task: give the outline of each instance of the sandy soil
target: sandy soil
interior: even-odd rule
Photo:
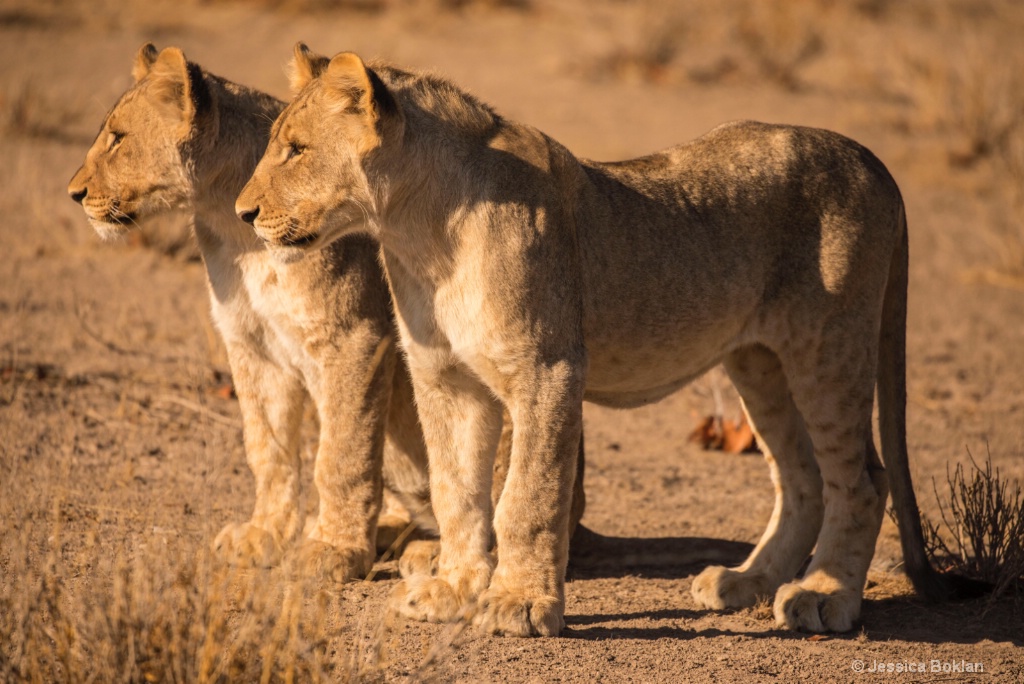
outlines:
[[[393,4],[378,11],[305,12],[308,3],[95,3],[20,3],[0,1],[0,210],[0,497],[4,497],[3,526],[43,545],[55,517],[71,552],[89,536],[114,552],[139,553],[169,536],[201,549],[224,523],[248,517],[254,487],[243,454],[238,404],[216,392],[229,378],[224,353],[209,323],[203,269],[176,240],[181,221],[122,244],[102,245],[64,192],[107,108],[130,83],[130,63],[139,44],[176,45],[214,73],[286,97],[284,66],[297,39],[326,54],[344,49],[443,72],[509,116],[537,125],[582,156],[606,159],[633,156],[697,136],[721,121],[744,118],[822,126],[848,134],[870,147],[892,170],[906,196],[912,244],[909,335],[909,445],[921,508],[934,519],[950,465],[988,453],[1003,475],[1024,480],[1024,287],[1007,234],[1024,240],[1019,204],[996,162],[952,163],[967,143],[935,74],[946,62],[1024,25],[1009,3],[976,3],[976,11],[945,15],[947,3],[797,3],[772,11],[738,0],[718,5],[569,0],[527,3]],[[597,533],[571,571],[565,633],[557,639],[491,638],[467,629],[443,655],[434,673],[441,681],[864,681],[856,663],[982,662],[984,676],[933,673],[875,676],[890,681],[1024,681],[1024,618],[1019,603],[926,605],[913,596],[900,572],[896,529],[887,519],[879,541],[859,629],[823,640],[776,630],[765,608],[721,613],[699,609],[689,595],[690,579],[708,563],[739,562],[759,536],[771,512],[772,490],[761,458],[703,451],[685,440],[697,417],[712,412],[714,386],[724,390],[727,415],[740,413],[724,375],[717,371],[664,402],[628,413],[586,406],[588,527]],[[414,671],[430,643],[445,638],[446,627],[398,623],[383,673],[390,680]],[[336,591],[338,618],[358,622],[375,617],[395,581],[392,563],[376,579]],[[1021,56],[1019,36],[1001,43],[1001,61]]]

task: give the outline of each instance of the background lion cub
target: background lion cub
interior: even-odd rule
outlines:
[[[425,529],[435,527],[429,503],[424,448],[405,369],[396,353],[390,299],[377,258],[378,244],[363,236],[344,240],[306,259],[286,264],[274,259],[233,211],[233,200],[265,148],[271,123],[284,106],[277,99],[206,73],[174,47],[158,52],[149,43],[139,50],[132,72],[137,82],[116,103],[68,189],[101,237],[119,236],[136,222],[172,207],[194,211],[194,230],[207,271],[214,320],[224,340],[243,416],[246,456],[256,480],[256,502],[251,520],[224,527],[214,545],[224,559],[244,565],[273,565],[303,533],[304,519],[300,509],[299,434],[306,398],[314,402],[321,423],[314,478],[319,495],[319,513],[299,549],[306,572],[341,580],[365,575],[373,563],[383,481]],[[391,527],[407,522],[391,517]]]

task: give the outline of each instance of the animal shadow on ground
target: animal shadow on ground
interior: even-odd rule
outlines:
[[[612,537],[599,534],[579,524],[572,539],[568,574],[571,579],[619,578],[629,576],[669,579],[687,578],[710,565],[738,566],[755,547],[748,543],[701,537],[673,537],[649,538]]]
[[[632,577],[659,579],[685,579],[714,564],[733,566],[742,562],[754,548],[750,543],[702,537],[679,537],[639,538],[606,536],[579,525],[572,539],[568,576],[572,580]],[[666,608],[652,611],[565,615],[567,627],[563,637],[590,640],[615,637],[645,640],[656,640],[666,638],[685,640],[701,636],[712,636],[732,633],[724,630],[695,630],[671,624],[635,627],[610,624],[641,620],[646,622],[659,621],[698,620],[710,611],[681,608]],[[686,587],[680,584],[680,593],[687,592]]]
[[[860,622],[871,639],[896,639],[936,644],[951,643],[972,644],[984,641],[1010,642],[1019,647],[1024,645],[1024,595],[1004,597],[991,603],[987,597],[941,603],[930,603],[911,593],[878,599],[865,598]]]
[[[952,643],[971,644],[987,640],[1024,646],[1024,592],[990,603],[986,597],[942,603],[930,603],[912,593],[907,579],[895,575],[892,580],[865,596],[861,619],[849,633],[828,636],[834,639],[861,639],[863,633],[872,639],[919,641],[932,644]],[[710,565],[736,566],[754,549],[750,543],[700,537],[634,538],[604,536],[580,525],[572,540],[568,577],[573,580],[631,577],[658,579],[683,579],[691,577]],[[774,628],[772,618],[766,617],[764,629],[691,629],[671,622],[697,620],[713,615],[744,612],[740,610],[715,611],[680,607],[638,612],[619,612],[567,615],[565,637],[586,640],[616,638],[655,640],[666,638],[685,640],[702,637],[742,634],[752,638],[805,639],[807,634]],[[621,625],[633,621],[644,621],[651,626]],[[871,593],[896,593],[872,599]],[[688,586],[680,585],[680,595],[688,594]]]

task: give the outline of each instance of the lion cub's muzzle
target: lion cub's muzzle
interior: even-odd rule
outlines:
[[[236,213],[239,219],[252,226],[258,237],[272,246],[301,248],[310,246],[317,241],[319,235],[315,233],[310,234],[300,231],[297,227],[294,220],[266,220],[260,221],[261,210],[259,206],[252,208],[246,208],[241,205],[236,205]]]
[[[90,195],[88,184],[79,180],[81,170],[68,185],[67,192],[71,199],[81,205],[87,217],[92,224],[104,226],[106,232],[120,226],[127,226],[134,223],[136,218],[135,214],[125,209],[120,200],[110,197],[95,197]]]

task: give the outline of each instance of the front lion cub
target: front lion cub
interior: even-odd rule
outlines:
[[[227,561],[243,565],[273,566],[302,534],[305,520],[300,509],[299,436],[306,398],[313,400],[321,422],[314,478],[319,495],[319,514],[299,548],[301,565],[308,574],[341,581],[366,575],[374,559],[383,482],[424,528],[433,529],[422,436],[412,402],[407,372],[396,351],[390,299],[378,260],[378,245],[366,236],[345,240],[295,263],[278,262],[233,211],[234,199],[266,147],[271,122],[285,106],[273,97],[208,74],[173,47],[158,53],[149,43],[139,50],[133,69],[135,84],[116,103],[68,189],[101,237],[119,236],[137,221],[173,207],[194,212],[194,231],[207,271],[213,317],[225,343],[243,417],[246,456],[256,480],[256,504],[249,522],[228,524],[215,539],[215,550]]]
[[[735,568],[709,567],[693,580],[693,598],[708,608],[748,606],[772,594],[777,623],[793,629],[847,631],[855,624],[889,489],[900,526],[906,570],[918,591],[940,597],[948,587],[928,564],[908,464],[905,429],[905,351],[908,245],[904,207],[898,187],[882,163],[868,150],[835,132],[745,121],[721,126],[698,139],[638,159],[603,163],[580,159],[539,130],[505,119],[449,82],[341,53],[328,60],[298,45],[295,54],[297,96],[274,124],[267,152],[237,200],[236,209],[267,243],[284,253],[312,254],[348,234],[366,230],[379,239],[430,457],[430,483],[442,544],[435,577],[410,577],[395,593],[399,611],[417,619],[445,620],[474,607],[485,630],[516,635],[556,635],[563,627],[570,506],[584,399],[615,408],[643,405],[667,396],[718,363],[724,364],[755,427],[776,486],[776,508],[760,541],[745,563]],[[497,563],[487,554],[492,525],[487,478],[505,407],[515,426],[508,476],[493,516]],[[873,441],[872,412],[876,387],[884,469]],[[802,577],[796,576],[813,548],[815,553]]]

